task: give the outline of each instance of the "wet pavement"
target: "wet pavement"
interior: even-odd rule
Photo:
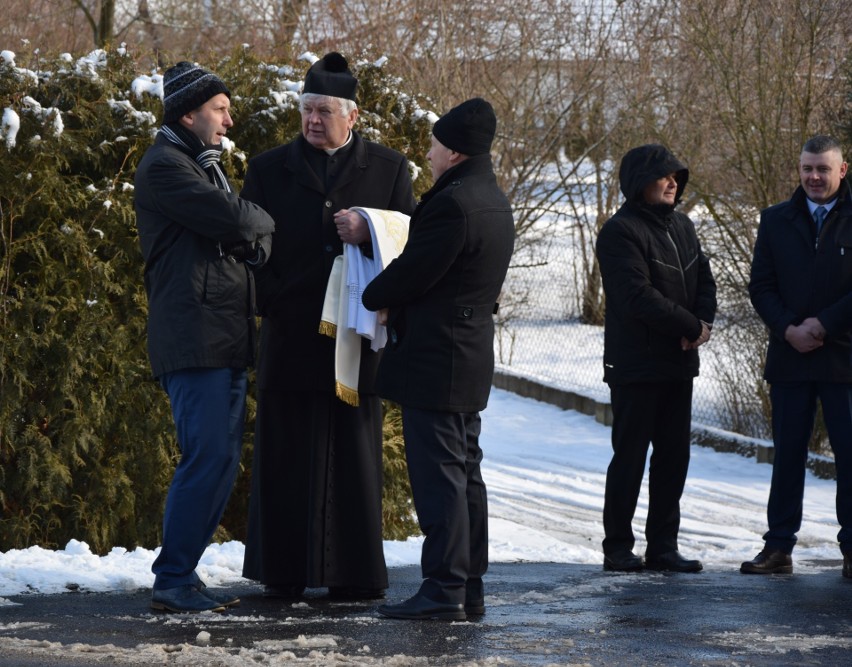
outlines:
[[[841,578],[839,560],[797,563],[795,575],[740,575],[735,568],[710,567],[699,574],[637,573],[605,573],[600,566],[531,563],[493,564],[486,577],[486,615],[466,622],[404,621],[380,618],[375,612],[376,602],[350,603],[328,601],[320,590],[294,605],[262,598],[260,586],[245,582],[228,587],[242,597],[242,605],[223,614],[167,615],[148,609],[150,590],[115,593],[71,592],[59,595],[22,595],[5,598],[16,604],[0,605],[0,666],[155,665],[534,665],[708,665],[713,666],[852,665],[852,580]],[[396,602],[415,593],[421,579],[417,567],[392,568],[388,600]]]

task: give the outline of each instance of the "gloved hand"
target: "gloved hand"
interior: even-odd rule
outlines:
[[[251,265],[262,264],[265,256],[263,249],[260,244],[246,241],[236,243],[227,245],[223,243],[223,253],[235,262],[244,262]]]

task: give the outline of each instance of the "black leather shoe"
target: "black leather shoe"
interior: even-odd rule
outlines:
[[[848,554],[844,554],[843,563],[842,573],[843,577],[852,579],[852,555]]]
[[[208,588],[204,583],[199,581],[195,585],[196,590],[206,597],[224,607],[230,607],[239,606],[241,598],[227,591],[215,590]]]
[[[462,603],[443,603],[432,600],[419,593],[403,602],[396,604],[385,604],[378,607],[378,614],[390,618],[413,620],[456,620],[461,621],[466,620],[466,614]]]
[[[265,585],[263,589],[263,597],[268,598],[272,598],[284,600],[297,600],[301,598],[304,592],[304,587],[295,586],[277,585]]]
[[[224,612],[226,607],[198,591],[194,585],[188,584],[177,587],[152,591],[151,608],[157,610],[178,613],[194,613],[206,611]]]
[[[676,550],[650,557],[646,553],[645,562],[646,569],[657,571],[666,571],[686,573],[700,572],[703,568],[702,563],[698,560],[686,559]]]
[[[385,590],[378,588],[371,588],[347,586],[348,587],[329,587],[329,599],[340,601],[349,601],[366,600],[381,599],[385,597]]]
[[[642,570],[644,567],[643,559],[632,552],[628,550],[624,550],[605,555],[603,566],[605,571],[625,571],[629,572]]]
[[[740,569],[741,573],[752,574],[791,574],[793,571],[792,559],[790,554],[777,550],[772,550],[764,548],[755,558],[750,561],[743,562]]]
[[[466,582],[465,591],[465,600],[464,607],[465,613],[469,616],[479,616],[485,614],[484,589],[482,578],[471,578]]]
[[[469,616],[482,616],[485,612],[485,606],[484,597],[476,597],[466,596],[464,607],[465,614]]]

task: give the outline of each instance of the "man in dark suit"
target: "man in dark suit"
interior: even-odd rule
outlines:
[[[496,129],[496,118],[489,102],[477,97],[454,108],[434,124],[430,159],[435,184],[423,197],[411,219],[408,241],[401,255],[367,286],[362,301],[369,310],[386,310],[389,342],[378,371],[377,388],[380,395],[401,404],[408,468],[418,520],[425,537],[421,561],[424,580],[417,594],[405,602],[380,606],[379,613],[392,618],[416,619],[435,618],[457,620],[485,612],[482,576],[487,568],[487,494],[480,472],[480,411],[486,407],[493,375],[493,316],[514,246],[514,224],[510,204],[497,184],[489,153]]]
[[[803,518],[803,499],[807,454],[819,400],[836,465],[837,487],[836,509],[840,528],[838,539],[843,557],[842,576],[852,578],[852,201],[840,144],[829,136],[818,135],[805,142],[799,161],[800,185],[789,200],[762,211],[751,271],[749,291],[753,306],[768,328],[770,336],[763,378],[770,382],[774,459],[767,513],[769,530],[763,537],[766,545],[754,559],[742,563],[740,572],[756,574],[793,572],[792,553]]]
[[[379,356],[364,339],[360,357],[359,406],[348,405],[335,396],[335,340],[319,334],[323,302],[334,259],[343,252],[343,242],[358,244],[370,238],[366,221],[347,207],[358,206],[412,213],[415,203],[407,161],[402,154],[363,139],[353,128],[357,118],[356,81],[342,55],[333,52],[314,63],[307,73],[300,102],[302,133],[293,141],[251,159],[241,195],[265,208],[276,222],[271,262],[258,274],[258,307],[262,319],[258,373],[258,403],[248,530],[243,575],[264,583],[266,596],[297,599],[306,587],[328,587],[331,598],[366,599],[381,597],[387,585],[382,536],[382,408],[373,386]]]

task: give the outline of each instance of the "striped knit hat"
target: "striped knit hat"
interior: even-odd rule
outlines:
[[[163,101],[165,110],[163,123],[170,123],[178,120],[186,114],[198,108],[217,94],[223,93],[230,97],[230,92],[222,80],[212,73],[195,64],[183,60],[167,70],[163,77]]]

